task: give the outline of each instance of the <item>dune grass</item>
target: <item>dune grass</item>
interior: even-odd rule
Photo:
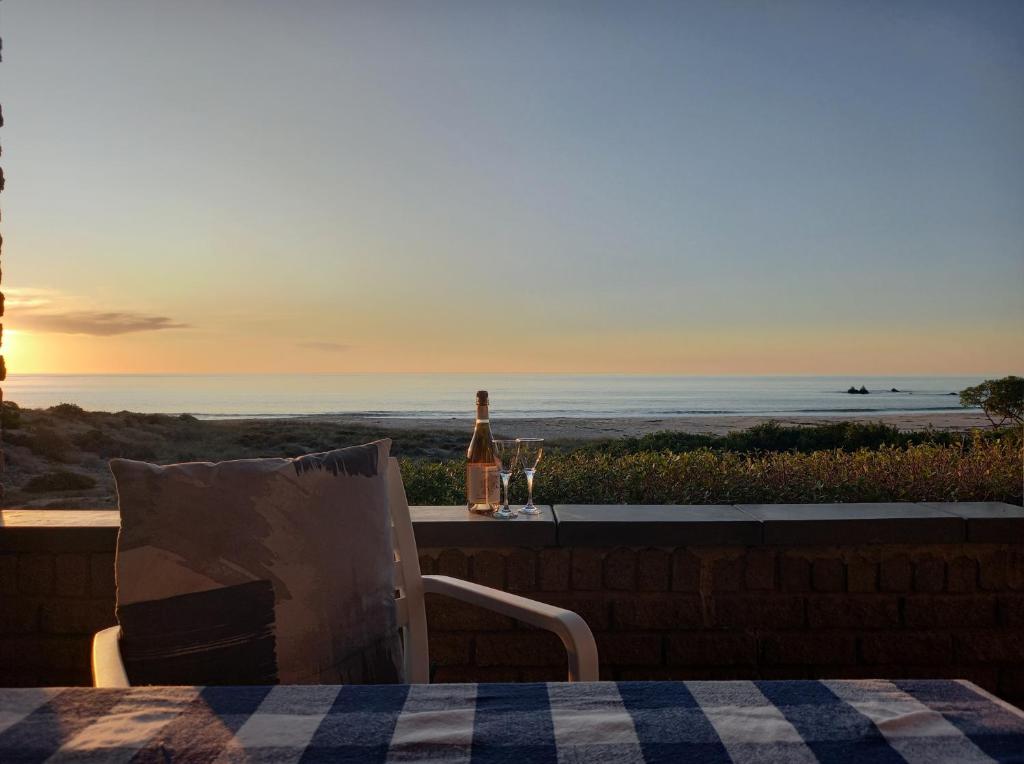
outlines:
[[[837,422],[818,426],[790,427],[769,423],[721,436],[671,432],[587,442],[551,441],[539,473],[535,500],[542,503],[792,503],[888,501],[1021,501],[1023,468],[1020,429],[970,433],[903,432],[881,423]],[[7,506],[114,506],[116,499],[107,461],[114,456],[165,463],[299,455],[366,442],[385,435],[393,439],[393,453],[401,458],[408,495],[413,505],[455,505],[464,503],[464,452],[469,433],[420,430],[381,430],[324,418],[229,421],[202,421],[188,415],[88,412],[68,403],[45,410],[21,410],[6,401],[3,416],[7,470],[4,476]],[[513,492],[523,496],[525,487],[519,477]]]
[[[991,438],[978,435],[969,441],[952,444],[884,445],[875,449],[740,453],[703,448],[677,453],[666,451],[616,454],[584,452],[550,455],[542,463],[534,489],[537,503],[714,504],[725,503],[801,503],[939,501],[1005,501],[1020,504],[1022,496],[1022,458],[1020,437]],[[429,462],[406,459],[401,467],[411,504],[461,504],[464,500],[464,474],[462,461]],[[513,489],[513,495],[525,493],[522,483]]]

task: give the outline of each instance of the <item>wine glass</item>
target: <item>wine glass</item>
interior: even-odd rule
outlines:
[[[499,474],[502,483],[504,499],[503,504],[492,513],[494,517],[502,519],[511,519],[517,516],[509,507],[509,482],[518,462],[519,444],[517,440],[500,440],[496,439],[493,441],[495,457],[498,463]]]
[[[516,440],[519,445],[518,452],[519,461],[527,480],[528,492],[528,500],[526,504],[520,511],[524,514],[533,515],[540,514],[541,510],[534,505],[532,497],[534,476],[537,466],[542,457],[544,440],[540,438],[520,438]]]

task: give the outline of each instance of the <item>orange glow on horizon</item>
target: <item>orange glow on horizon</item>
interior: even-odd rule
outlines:
[[[144,332],[108,337],[5,330],[5,354],[10,374],[59,373],[307,373],[440,372],[621,373],[699,375],[806,375],[855,374],[956,375],[1019,371],[1024,365],[1022,353],[1007,353],[1007,348],[1023,346],[1013,332],[980,336],[969,331],[887,333],[867,330],[793,330],[783,332],[724,330],[697,332],[667,331],[601,332],[540,336],[530,344],[496,343],[490,348],[467,347],[452,332],[438,332],[454,339],[444,343],[414,337],[386,336],[353,347],[333,342],[299,342],[287,337],[262,337],[237,333],[190,331]]]

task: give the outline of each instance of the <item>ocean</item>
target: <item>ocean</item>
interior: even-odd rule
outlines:
[[[489,389],[493,413],[504,417],[653,417],[714,415],[878,415],[961,410],[955,392],[982,381],[981,377],[731,377],[527,374],[292,374],[284,375],[12,375],[4,385],[4,397],[24,407],[46,407],[67,401],[91,410],[192,414],[204,418],[238,418],[360,413],[388,416],[441,418],[473,416],[475,390]],[[868,387],[870,395],[851,395],[846,392],[851,385]]]

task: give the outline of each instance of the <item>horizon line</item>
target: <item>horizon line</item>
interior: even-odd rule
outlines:
[[[504,376],[595,376],[618,377],[677,377],[700,378],[829,378],[842,379],[853,377],[860,379],[938,377],[991,377],[1024,376],[1024,372],[965,372],[947,373],[925,372],[872,373],[866,374],[856,372],[816,374],[810,373],[783,374],[777,373],[723,373],[719,374],[634,371],[630,372],[583,371],[493,371],[477,372],[455,371],[349,371],[327,372],[318,371],[258,372],[219,371],[181,372],[19,372],[8,370],[7,382],[16,381],[18,377],[200,377],[227,376],[247,377],[270,376],[479,376],[483,377]]]

